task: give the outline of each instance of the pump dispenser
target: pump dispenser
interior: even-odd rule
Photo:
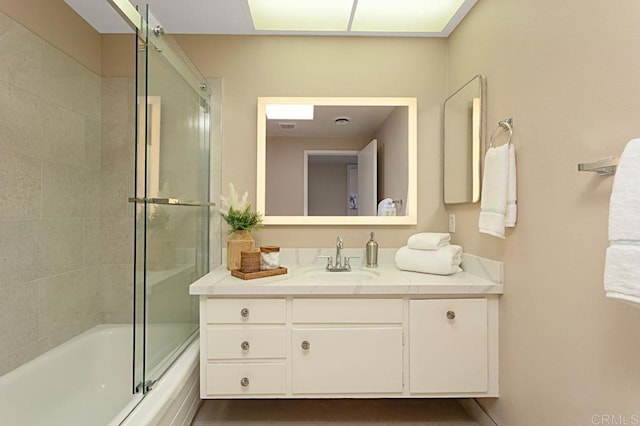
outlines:
[[[366,267],[371,268],[378,268],[377,262],[378,254],[378,243],[374,239],[374,234],[372,231],[370,234],[370,239],[367,243],[365,247],[366,247]]]

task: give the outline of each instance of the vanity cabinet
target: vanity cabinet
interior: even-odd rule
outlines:
[[[202,295],[200,299],[201,343],[201,398],[325,398],[498,397],[497,337],[498,317],[498,295],[478,295],[473,297],[404,295],[392,296],[289,296],[256,298]]]
[[[292,351],[291,355],[292,371],[292,393],[296,395],[313,394],[402,393],[403,353],[402,300],[396,299],[292,299]]]
[[[488,392],[488,365],[487,300],[483,298],[476,299],[457,299],[411,300],[409,304],[409,339],[411,343],[409,352],[410,392],[417,393]]]

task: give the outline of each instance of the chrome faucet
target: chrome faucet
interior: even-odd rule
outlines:
[[[336,241],[336,253],[335,264],[335,268],[341,268],[343,267],[342,262],[342,250],[344,246],[343,245],[343,241],[340,235],[338,235]]]
[[[327,259],[325,270],[331,272],[347,272],[351,271],[350,259],[358,257],[350,256],[344,256],[344,264],[342,261],[342,249],[344,248],[343,241],[339,234],[336,241],[336,260],[334,265],[333,260],[331,256],[319,256]]]

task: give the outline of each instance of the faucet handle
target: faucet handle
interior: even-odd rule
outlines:
[[[326,268],[328,269],[333,266],[333,260],[332,256],[323,255],[321,256],[317,256],[317,258],[326,258],[327,260]]]
[[[345,261],[344,265],[345,267],[350,269],[351,267],[350,263],[350,259],[356,259],[361,257],[359,256],[345,256]]]

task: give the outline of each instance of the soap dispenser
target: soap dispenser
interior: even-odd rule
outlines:
[[[372,231],[370,234],[370,239],[366,245],[366,267],[371,268],[378,268],[377,262],[378,254],[378,243],[374,239],[374,234]]]

